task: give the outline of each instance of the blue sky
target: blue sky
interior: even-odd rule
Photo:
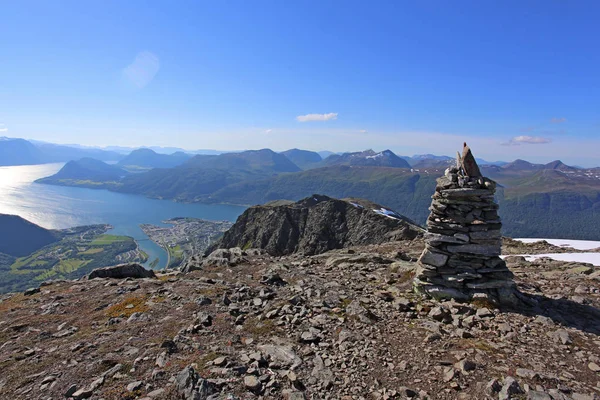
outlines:
[[[0,135],[66,143],[131,146],[148,145],[177,146],[185,148],[241,149],[269,147],[278,150],[296,147],[318,150],[346,151],[389,148],[400,154],[431,153],[452,155],[466,139],[477,155],[490,159],[526,158],[536,161],[560,159],[585,165],[600,165],[600,23],[600,3],[596,1],[374,1],[127,1],[32,1],[3,2],[0,29]]]

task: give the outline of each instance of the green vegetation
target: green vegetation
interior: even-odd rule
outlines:
[[[23,290],[29,287],[36,286],[44,280],[63,278],[72,279],[81,277],[96,268],[108,266],[127,261],[146,261],[147,255],[139,251],[135,242],[131,237],[103,234],[109,226],[103,225],[76,228],[62,232],[63,236],[62,240],[44,247],[26,256],[16,258],[0,254],[0,293]]]
[[[183,260],[184,255],[184,251],[182,247],[179,245],[177,245],[172,247],[170,246],[166,246],[166,248],[169,254],[170,258],[169,268],[173,268],[179,266]]]
[[[91,242],[92,247],[93,246],[104,246],[111,245],[116,242],[125,242],[132,239],[126,236],[122,236],[105,234],[99,236]]]

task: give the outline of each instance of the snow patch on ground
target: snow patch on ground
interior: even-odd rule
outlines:
[[[527,261],[533,261],[540,258],[545,257],[560,261],[571,262],[589,263],[600,267],[600,252],[590,252],[586,253],[553,253],[530,255],[520,255],[525,257]],[[590,250],[600,248],[600,241],[591,241],[562,239],[543,239],[517,238],[516,240],[526,243],[533,243],[539,241],[544,240],[553,245],[563,247],[570,247],[579,250]],[[503,259],[508,256],[502,256]]]
[[[381,215],[394,219],[400,219],[400,217],[394,212],[390,210],[388,210],[382,207],[383,208],[377,209],[373,209],[374,212]]]
[[[354,207],[359,208],[365,208],[361,205],[356,203],[350,202],[350,205],[351,203]]]
[[[514,240],[520,241],[524,243],[532,243],[544,240],[553,245],[563,247],[570,247],[579,250],[590,250],[600,248],[600,241],[573,240],[567,239],[543,239],[521,238],[515,238]]]
[[[372,156],[368,156],[365,158],[370,159],[374,159],[378,158],[383,157],[383,155],[380,151],[380,153],[378,153]]]

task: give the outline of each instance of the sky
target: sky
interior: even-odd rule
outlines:
[[[454,155],[466,140],[476,155],[490,161],[523,158],[537,162],[559,159],[583,166],[600,165],[600,1],[509,0],[501,2],[428,0],[414,1],[151,1],[32,1],[1,1],[0,46],[0,136],[19,137],[66,144],[73,143],[94,146],[173,146],[188,149],[238,150],[263,148],[349,151],[390,149],[401,155],[428,153]]]

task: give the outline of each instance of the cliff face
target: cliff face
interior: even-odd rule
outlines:
[[[314,195],[297,202],[281,201],[253,207],[245,211],[215,247],[222,248],[262,248],[272,255],[282,255],[300,252],[308,255],[319,254],[329,250],[358,245],[378,244],[394,240],[412,240],[424,231],[409,220],[379,205],[364,200],[356,199],[339,200],[320,195]]]

